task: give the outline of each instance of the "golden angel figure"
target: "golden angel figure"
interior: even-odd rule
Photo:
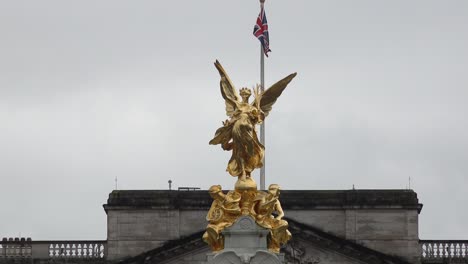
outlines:
[[[259,142],[256,131],[256,125],[261,123],[270,112],[273,105],[289,83],[296,75],[296,73],[291,74],[279,81],[263,92],[261,92],[258,85],[253,90],[255,97],[253,102],[249,104],[249,98],[253,92],[247,88],[240,89],[240,97],[230,79],[220,63],[216,61],[215,66],[219,72],[221,77],[220,83],[221,93],[225,101],[226,107],[226,114],[230,119],[223,122],[223,126],[217,130],[214,137],[209,143],[213,145],[221,144],[222,148],[227,151],[232,150],[232,154],[227,167],[227,171],[233,176],[243,180],[250,177],[252,170],[263,167],[264,146]]]

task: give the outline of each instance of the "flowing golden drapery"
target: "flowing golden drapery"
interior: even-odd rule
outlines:
[[[240,103],[238,108],[231,119],[225,123],[225,125],[217,130],[214,137],[209,143],[214,145],[221,144],[225,150],[232,150],[232,154],[227,167],[227,171],[233,176],[237,177],[241,176],[245,173],[250,176],[250,174],[254,169],[263,167],[264,146],[259,142],[256,131],[255,126],[261,118],[257,108],[249,104]]]

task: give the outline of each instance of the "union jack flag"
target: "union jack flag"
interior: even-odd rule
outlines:
[[[263,6],[264,5],[261,5],[261,9],[256,22],[253,33],[255,37],[257,37],[259,41],[260,41],[263,48],[264,53],[268,58],[268,52],[272,52],[271,51],[269,47],[269,40],[268,25],[267,20]]]

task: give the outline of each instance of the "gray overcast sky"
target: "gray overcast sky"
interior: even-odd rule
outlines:
[[[106,215],[102,208],[117,176],[119,189],[167,189],[167,180],[172,179],[175,186],[196,186],[206,189],[214,183],[231,189],[235,180],[224,171],[230,154],[207,144],[225,118],[224,103],[219,91],[219,76],[212,63],[219,58],[237,86],[252,86],[259,81],[259,43],[251,34],[259,9],[258,0],[228,1],[216,0],[188,1],[126,1],[116,0],[44,1],[0,0],[0,202],[0,236],[30,236],[34,239],[106,239]],[[266,61],[266,83],[270,84],[296,70],[298,75],[275,105],[267,120],[267,183],[279,183],[285,189],[351,189],[353,184],[358,188],[407,188],[408,176],[424,207],[420,216],[420,237],[424,239],[468,239],[467,217],[468,114],[468,0],[398,0],[386,1],[364,0],[267,0],[266,11],[269,22],[272,53]]]

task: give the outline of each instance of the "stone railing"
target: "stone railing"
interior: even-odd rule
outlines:
[[[452,259],[464,259],[468,260],[468,240],[420,240],[421,250],[422,256],[422,260]]]
[[[3,238],[3,239],[0,243],[0,258],[30,258],[32,253],[31,239],[29,237],[28,239],[22,238],[12,238],[6,239],[8,238]]]
[[[85,241],[33,241],[29,238],[22,238],[8,239],[4,238],[0,243],[0,258],[30,258],[39,259],[62,258],[102,259],[106,259],[107,255],[107,241],[103,240]]]

